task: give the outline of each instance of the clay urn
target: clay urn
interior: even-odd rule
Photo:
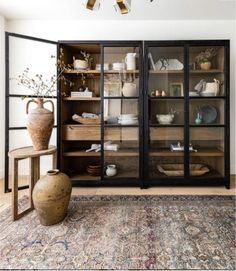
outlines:
[[[48,149],[49,142],[51,135],[54,123],[54,105],[52,101],[47,99],[45,102],[43,98],[38,98],[35,100],[33,99],[28,101],[26,107],[26,114],[28,114],[28,118],[27,121],[26,126],[31,138],[33,145],[34,150],[39,151]],[[44,108],[44,104],[49,102],[52,106],[52,111],[48,110],[49,109]],[[29,107],[30,103],[36,103],[37,107],[29,111]]]
[[[61,222],[65,217],[67,213],[69,203],[72,189],[71,182],[68,176],[56,169],[47,172],[47,175],[38,180],[34,187],[32,196],[34,205],[41,224],[47,226],[55,224]]]

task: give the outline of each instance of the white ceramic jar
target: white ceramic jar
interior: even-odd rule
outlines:
[[[106,174],[108,177],[112,177],[116,175],[117,173],[117,169],[116,165],[107,165],[106,170]]]

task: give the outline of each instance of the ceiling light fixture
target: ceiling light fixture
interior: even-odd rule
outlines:
[[[100,0],[83,0],[83,3],[86,8],[90,10],[98,10],[100,6]]]
[[[113,0],[114,2],[114,6],[116,11],[118,11],[122,14],[126,14],[130,12],[131,10],[131,0]],[[100,6],[100,0],[83,0],[83,3],[86,8],[90,10],[98,10]],[[150,2],[153,2],[153,0],[150,0]]]

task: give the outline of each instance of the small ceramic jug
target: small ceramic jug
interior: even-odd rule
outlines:
[[[117,174],[117,170],[116,165],[107,165],[106,170],[106,175],[109,177],[115,176]]]
[[[206,83],[205,90],[205,92],[211,92],[215,93],[215,96],[219,95],[219,91],[220,81],[216,79],[214,79],[214,82],[210,82]]]

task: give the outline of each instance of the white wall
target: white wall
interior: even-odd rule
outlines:
[[[0,178],[2,178],[4,170],[4,158],[5,138],[4,124],[5,122],[5,76],[4,78],[5,72],[5,25],[5,21],[4,17],[0,15]]]
[[[230,83],[231,89],[231,174],[236,174],[235,147],[236,143],[235,138],[235,114],[236,98],[235,94],[236,78],[235,74],[236,30],[236,22],[231,20],[223,21],[224,20],[216,21],[162,21],[77,21],[72,21],[68,20],[64,21],[53,21],[47,20],[43,21],[37,20],[15,20],[7,22],[7,31],[58,41],[56,40],[175,40],[198,39],[231,39],[231,79]],[[0,107],[2,108],[4,104],[4,99],[0,99]],[[1,139],[3,132],[1,129]]]

